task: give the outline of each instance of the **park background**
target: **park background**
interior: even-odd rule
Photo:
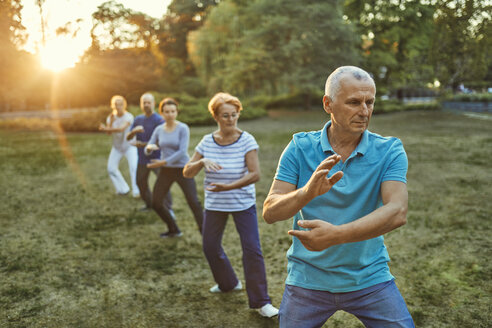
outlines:
[[[190,153],[202,136],[215,128],[205,105],[216,91],[227,91],[240,97],[245,107],[238,126],[254,135],[259,143],[262,178],[257,185],[257,206],[260,214],[280,154],[294,132],[319,129],[328,118],[322,111],[321,100],[325,78],[338,65],[359,65],[374,75],[378,96],[370,129],[376,133],[401,137],[409,157],[409,212],[407,225],[385,236],[391,259],[390,266],[418,327],[487,327],[491,321],[491,251],[492,141],[490,104],[492,80],[491,25],[491,1],[461,0],[378,1],[172,0],[166,9],[150,16],[113,1],[102,2],[91,16],[90,45],[78,60],[67,67],[57,66],[68,52],[66,45],[46,52],[51,38],[73,38],[80,32],[80,20],[69,21],[59,26],[52,26],[45,10],[50,0],[32,0],[39,10],[39,26],[43,37],[31,51],[25,47],[30,31],[23,26],[22,6],[29,1],[7,0],[0,3],[0,203],[0,327],[274,327],[278,323],[248,310],[245,292],[211,296],[207,289],[214,283],[201,249],[201,242],[179,188],[173,187],[175,209],[185,237],[176,241],[159,241],[158,234],[164,227],[155,214],[137,212],[142,201],[115,196],[105,169],[111,138],[95,132],[109,112],[109,100],[115,93],[127,97],[131,113],[139,115],[138,100],[143,92],[151,91],[158,100],[171,95],[182,103],[179,119],[191,125]],[[290,220],[269,226],[259,219],[260,231],[272,301],[277,307],[281,300],[286,272],[285,253],[290,244]],[[234,226],[229,222],[223,244],[242,279],[241,251]],[[361,324],[348,314],[338,313],[327,323],[326,327],[357,327]],[[57,1],[70,7],[76,0]],[[126,163],[122,161],[121,168],[128,179]],[[203,173],[196,178],[201,187]]]

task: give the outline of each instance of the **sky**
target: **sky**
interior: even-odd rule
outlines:
[[[92,27],[92,13],[96,11],[98,6],[106,1],[104,0],[45,0],[43,7],[43,15],[45,19],[46,28],[45,32],[46,38],[46,49],[41,49],[42,42],[41,21],[39,9],[36,5],[36,0],[21,0],[23,7],[21,12],[23,25],[26,29],[28,37],[23,49],[33,53],[40,53],[42,62],[48,65],[47,61],[59,66],[70,66],[76,61],[91,44],[90,31]],[[164,15],[171,0],[115,0],[127,8],[144,13],[155,18],[160,18]],[[56,29],[70,22],[74,22],[80,19],[80,22],[75,25],[80,28],[75,37],[63,36],[56,36]],[[65,56],[56,55],[62,49]]]

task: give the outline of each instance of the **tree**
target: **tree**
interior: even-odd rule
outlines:
[[[160,22],[160,28],[158,33],[159,49],[164,59],[164,70],[160,85],[162,89],[171,92],[184,91],[192,94],[203,95],[204,88],[201,82],[196,77],[195,67],[190,60],[187,46],[189,34],[193,31],[201,27],[206,19],[209,9],[217,4],[220,0],[173,0],[168,7],[168,12],[164,16]]]
[[[20,0],[7,0],[0,2],[0,110],[8,110],[21,106],[22,108],[24,84],[22,80],[22,76],[30,76],[26,73],[31,68],[29,64],[30,55],[17,49],[22,45],[25,40],[24,27],[21,22],[21,12],[22,6]]]
[[[203,27],[192,35],[190,47],[193,51],[193,60],[201,77],[207,84],[210,92],[225,88],[239,94],[272,94],[290,92],[307,92],[313,89],[321,90],[328,73],[336,67],[343,64],[358,64],[358,59],[354,47],[355,36],[350,25],[342,20],[341,1],[334,1],[327,5],[325,1],[307,0],[300,1],[292,0],[259,0],[251,1],[222,1],[211,11]]]
[[[411,85],[424,85],[433,80],[432,67],[429,62],[429,46],[434,30],[433,16],[435,11],[434,6],[430,1],[416,1],[394,0],[390,1],[376,0],[363,1],[347,0],[345,4],[345,14],[348,20],[352,21],[357,27],[358,34],[361,35],[359,46],[363,57],[362,66],[373,75],[379,90],[384,93],[389,89],[393,90]]]
[[[35,0],[37,7],[38,5],[39,10],[42,36],[42,45],[44,46],[46,43],[46,36],[45,32],[46,24],[44,17],[43,10],[43,5],[45,1],[46,0]]]
[[[99,7],[97,11],[92,14],[93,22],[93,27],[91,31],[91,35],[93,40],[93,48],[102,49],[133,48],[142,48],[151,49],[157,40],[157,33],[159,26],[158,20],[142,13],[131,10],[126,8],[121,4],[113,0],[102,3]]]
[[[465,81],[479,81],[485,78],[489,68],[492,64],[492,42],[490,38],[492,27],[490,22],[492,7],[490,1],[470,0],[455,1],[445,0],[439,0],[436,5],[435,20],[436,29],[432,39],[430,60],[434,67],[434,72],[439,81],[445,86],[451,87],[454,91],[459,84]]]
[[[197,29],[202,26],[206,19],[208,10],[219,3],[219,0],[204,0],[200,1],[192,0],[173,0],[168,7],[168,13],[162,18],[159,32],[160,50],[164,53],[166,57],[172,57],[180,59],[187,65],[188,58],[187,43],[189,33]]]

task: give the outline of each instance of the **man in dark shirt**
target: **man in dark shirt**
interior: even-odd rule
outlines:
[[[163,118],[154,111],[155,104],[155,100],[153,95],[149,93],[144,93],[140,99],[140,106],[143,112],[143,114],[137,116],[134,121],[130,131],[127,136],[127,140],[131,140],[136,136],[134,143],[138,150],[138,161],[136,181],[140,191],[141,198],[145,201],[145,206],[141,210],[149,210],[152,206],[152,194],[149,187],[148,180],[150,172],[152,170],[157,177],[159,169],[153,169],[147,168],[147,164],[151,162],[152,159],[160,159],[160,151],[155,151],[148,156],[144,153],[144,149],[155,128],[165,122]],[[165,198],[164,204],[170,211],[173,216],[174,216],[172,209],[172,200],[170,191]]]

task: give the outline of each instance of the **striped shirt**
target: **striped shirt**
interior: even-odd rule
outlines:
[[[241,188],[219,192],[213,192],[206,189],[211,183],[230,183],[239,179],[249,173],[246,164],[245,156],[249,151],[258,149],[259,147],[253,136],[247,132],[243,131],[240,136],[234,143],[227,145],[218,145],[214,139],[212,134],[205,135],[195,149],[197,153],[210,160],[222,166],[221,170],[214,172],[205,170],[204,189],[205,187],[205,209],[210,210],[228,212],[234,212],[248,209],[256,203],[255,184],[250,184]]]

